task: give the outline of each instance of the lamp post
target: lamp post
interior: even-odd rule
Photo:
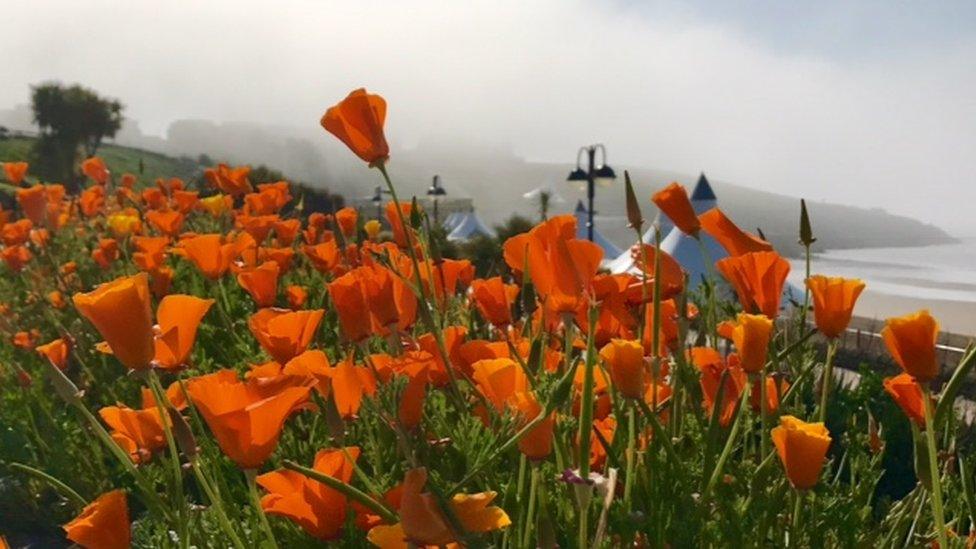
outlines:
[[[615,179],[615,174],[613,170],[606,162],[606,150],[602,143],[579,148],[577,158],[577,166],[568,176],[567,181],[574,182],[586,182],[587,198],[587,239],[593,242],[594,234],[594,201],[596,184],[607,185]],[[588,158],[587,168],[584,172],[581,163],[581,159],[584,152]],[[596,153],[598,149],[602,154],[602,161],[598,167],[596,161]]]
[[[384,189],[380,186],[376,186],[374,190],[374,195],[369,199],[376,207],[376,219],[382,223],[382,214],[383,194],[389,194],[390,191]]]
[[[439,197],[446,195],[446,191],[441,184],[439,175],[434,175],[433,178],[432,183],[426,193],[431,199],[433,203],[433,207],[434,221],[435,225],[439,225],[438,207]]]

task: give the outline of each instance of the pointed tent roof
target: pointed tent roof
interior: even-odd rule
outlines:
[[[451,212],[447,217],[441,224],[445,232],[449,234],[452,230],[453,231],[464,218],[464,212]]]
[[[704,273],[705,264],[699,259],[701,255],[698,243],[675,227],[669,218],[659,211],[649,229],[642,235],[642,243],[654,245],[654,224],[659,224],[662,241],[662,249],[677,259],[684,266],[685,264],[665,244],[672,240],[674,249],[678,247],[677,239],[681,236],[690,242],[691,252],[685,254],[688,260],[695,265],[695,269],[684,267],[689,274],[692,286],[696,286],[702,278],[695,273]],[[711,186],[703,172],[691,194],[690,200],[695,213],[699,215],[715,207],[717,203],[717,199]],[[612,273],[636,272],[637,268],[628,250],[609,263],[609,267]],[[708,236],[704,235],[709,252],[713,254],[713,261],[725,256],[725,252],[718,243]],[[690,245],[684,243],[683,248]]]
[[[702,171],[690,198],[692,201],[701,200],[716,200],[716,197],[711,186],[703,172]]]
[[[471,238],[476,235],[495,236],[494,231],[485,225],[477,216],[473,210],[466,212],[459,212],[458,217],[447,237],[448,241],[466,240]]]

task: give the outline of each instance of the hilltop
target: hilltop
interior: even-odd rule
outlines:
[[[498,223],[516,213],[534,220],[538,218],[538,203],[522,198],[523,193],[541,186],[551,187],[563,198],[563,202],[551,204],[550,215],[573,211],[578,200],[585,200],[585,191],[565,181],[573,165],[524,161],[511,157],[462,157],[455,155],[434,157],[414,151],[403,151],[391,159],[390,173],[404,195],[425,193],[433,174],[439,174],[449,195],[471,197],[481,217],[489,224]],[[807,202],[817,240],[815,250],[873,247],[916,246],[953,242],[954,238],[941,228],[876,208],[819,202]],[[743,228],[754,232],[759,228],[781,253],[792,256],[801,254],[797,241],[800,198],[765,191],[709,177],[720,206]],[[633,242],[633,233],[626,225],[622,171],[628,166],[616,166],[617,180],[606,188],[597,187],[596,196],[596,227],[622,248]],[[646,219],[653,219],[657,211],[649,199],[653,192],[672,181],[682,182],[691,191],[699,174],[686,174],[646,168],[630,168],[630,174]],[[367,195],[379,181],[377,174],[358,165],[338,166],[331,162],[329,167],[338,172],[336,190],[351,197]]]

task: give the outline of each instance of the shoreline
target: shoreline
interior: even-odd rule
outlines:
[[[917,298],[873,292],[868,287],[859,298],[854,311],[854,316],[865,320],[876,321],[881,325],[887,318],[909,314],[922,309],[927,309],[939,322],[941,331],[970,338],[976,336],[976,303],[959,301]]]

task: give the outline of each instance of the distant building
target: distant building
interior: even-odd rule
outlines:
[[[436,196],[416,196],[417,205],[429,216],[432,223],[439,223],[447,233],[448,240],[455,241],[467,240],[477,235],[494,236],[495,232],[482,221],[477,215],[471,198],[440,195]],[[383,193],[382,188],[378,187],[373,196],[356,198],[350,201],[350,205],[358,210],[365,219],[374,219],[378,217],[385,225],[385,207],[390,199]]]

